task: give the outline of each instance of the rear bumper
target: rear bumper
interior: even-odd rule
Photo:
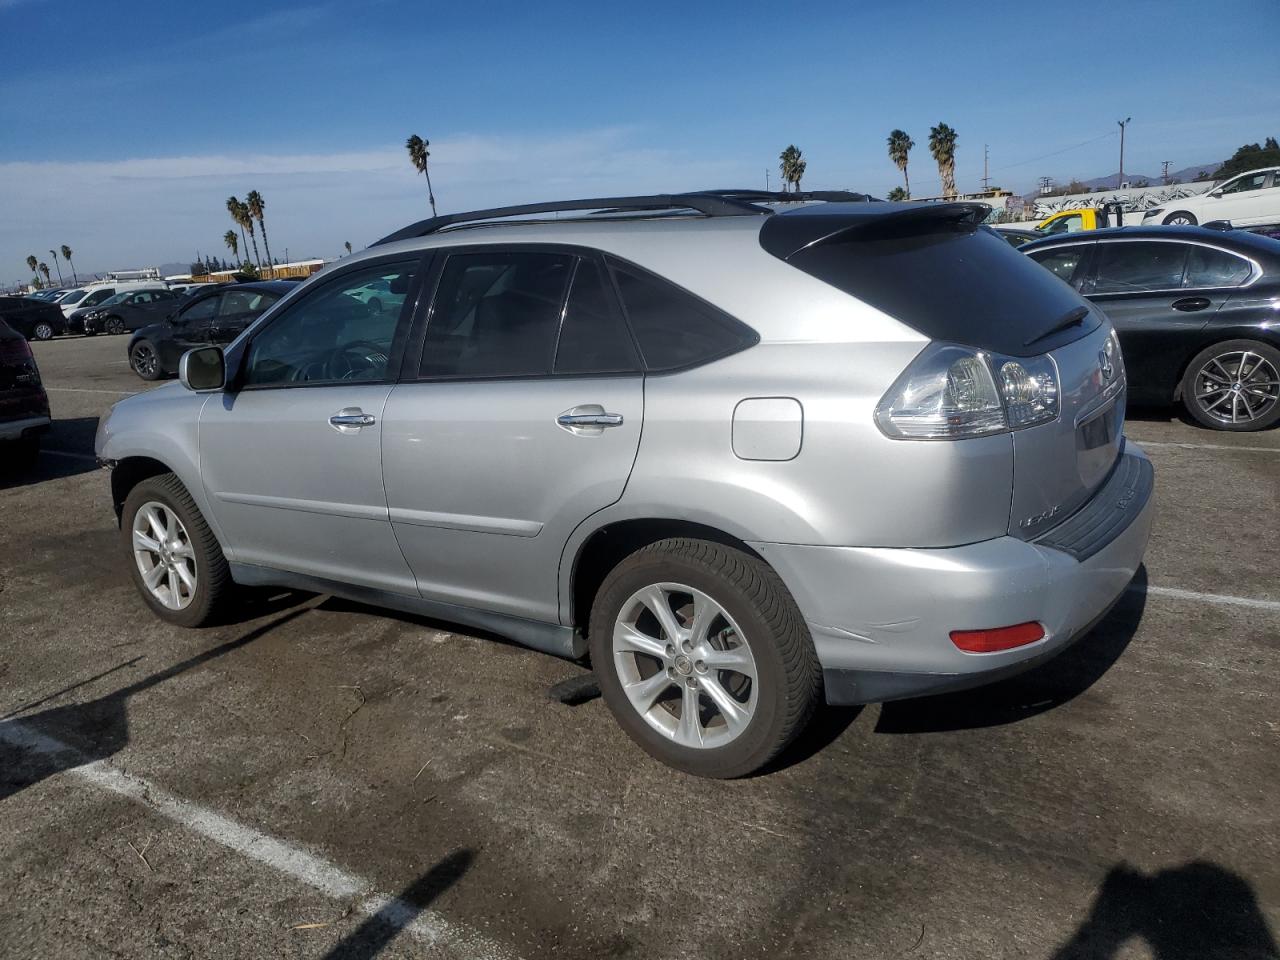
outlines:
[[[51,424],[50,416],[44,415],[5,421],[0,421],[0,441],[18,440],[38,435],[48,431]]]
[[[1129,443],[1117,469],[1138,467],[1147,484],[1118,490],[1109,482],[1077,514],[1086,537],[1047,536],[1037,543],[1006,537],[948,549],[842,548],[759,543],[751,544],[777,571],[791,591],[809,627],[826,679],[828,703],[867,703],[931,694],[984,684],[1027,669],[1059,653],[1101,619],[1125,590],[1141,563],[1150,534],[1153,513],[1149,462],[1140,449]],[[1044,639],[1012,650],[978,654],[961,651],[950,641],[950,631],[994,628],[1037,620],[1045,629]],[[1114,515],[1099,520],[1100,506],[1109,504]],[[1103,536],[1088,535],[1101,521],[1107,525]],[[1059,526],[1069,530],[1076,516]]]

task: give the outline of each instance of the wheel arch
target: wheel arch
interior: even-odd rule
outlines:
[[[1226,328],[1208,328],[1180,361],[1172,392],[1173,403],[1181,403],[1183,399],[1183,386],[1186,374],[1193,360],[1203,351],[1213,346],[1231,341],[1252,341],[1264,344],[1276,350],[1280,350],[1280,337],[1274,338],[1256,326],[1234,326]]]
[[[165,463],[153,457],[137,455],[118,460],[112,470],[110,479],[113,508],[119,524],[124,504],[130,493],[138,484],[149,478],[167,473],[176,473]]]
[[[566,547],[561,566],[561,618],[585,637],[592,604],[606,576],[620,562],[635,551],[658,541],[673,538],[701,539],[735,548],[764,562],[760,554],[741,538],[715,525],[688,519],[654,516],[618,518],[595,526],[587,532],[577,531],[574,538]]]

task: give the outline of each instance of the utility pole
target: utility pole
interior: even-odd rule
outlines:
[[[1172,161],[1166,160],[1162,162],[1162,181],[1164,185],[1168,185],[1169,179],[1168,171]]]
[[[989,191],[988,160],[989,156],[988,145],[984,143],[984,174],[982,179],[983,183],[983,191],[984,193]]]
[[[1040,191],[1041,195],[1047,194],[1052,184],[1052,178],[1043,175],[1039,180]]]
[[[765,170],[766,184],[766,193],[770,191],[770,171],[767,166]]]
[[[1131,121],[1132,117],[1127,117],[1122,121],[1116,121],[1120,129],[1120,159],[1117,189],[1121,188],[1124,181],[1123,171],[1124,149],[1125,133],[1127,125]]]

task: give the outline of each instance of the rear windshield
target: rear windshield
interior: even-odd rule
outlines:
[[[1040,354],[1078,339],[1101,323],[1095,314],[1050,336],[1043,336],[1086,302],[1069,286],[990,231],[965,223],[924,221],[895,228],[888,222],[849,232],[848,236],[804,247],[785,259],[792,265],[891,315],[931,339],[955,342],[1017,356]]]

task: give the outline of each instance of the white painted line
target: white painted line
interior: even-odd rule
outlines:
[[[1186,590],[1177,588],[1157,586],[1148,584],[1144,587],[1140,585],[1131,585],[1128,589],[1133,592],[1144,592],[1149,595],[1167,597],[1173,599],[1229,605],[1276,612],[1280,612],[1280,601],[1223,595]]]
[[[1260,452],[1280,454],[1280,448],[1249,446],[1239,446],[1215,444],[1204,444],[1177,442],[1169,442],[1147,441],[1137,438],[1131,438],[1142,447],[1220,450],[1231,451]]]
[[[121,770],[102,760],[87,763],[77,750],[18,721],[0,722],[0,741],[29,752],[66,758],[65,772],[97,788],[127,798],[228,849],[289,876],[333,898],[345,900],[361,896],[358,909],[367,916],[378,915],[380,920],[409,935],[462,957],[501,960],[516,957],[509,950],[430,910],[372,891],[369,882],[316,855],[174,795],[154,783]]]
[[[83,388],[70,388],[46,387],[46,392],[72,392],[102,394],[118,396],[131,396],[135,395],[140,391],[123,391]]]
[[[88,461],[96,463],[96,457],[91,455],[82,454],[59,450],[40,448],[39,453]]]

